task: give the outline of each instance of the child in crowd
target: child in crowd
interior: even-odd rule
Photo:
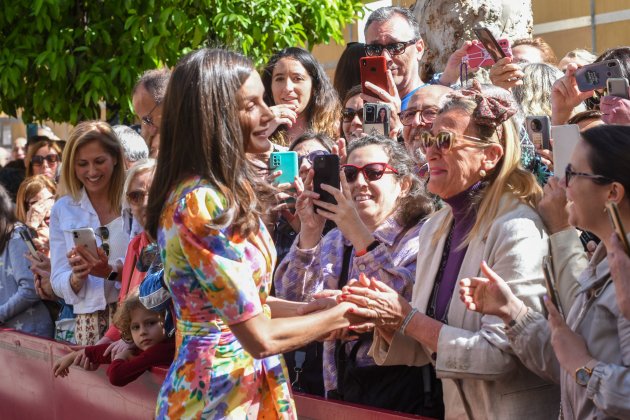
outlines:
[[[115,386],[123,386],[135,380],[151,367],[160,366],[168,367],[172,362],[175,350],[174,340],[167,337],[164,325],[164,313],[155,312],[147,309],[141,304],[137,291],[123,301],[115,315],[114,322],[119,329],[124,340],[133,341],[137,349],[126,350],[116,355],[113,361],[110,355],[103,355],[110,343],[92,346],[88,346],[67,355],[58,360],[53,367],[54,375],[64,377],[68,375],[70,366],[87,358],[92,363],[110,363],[107,374],[111,384]]]

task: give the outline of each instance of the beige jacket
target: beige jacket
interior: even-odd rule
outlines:
[[[541,314],[531,311],[513,328],[508,332],[508,336],[516,353],[528,367],[542,376],[561,384],[562,410],[565,419],[589,419],[630,418],[630,321],[622,317],[616,302],[615,289],[610,277],[605,247],[601,243],[586,268],[579,277],[580,291],[567,316],[567,323],[572,330],[585,338],[589,352],[598,362],[586,387],[580,386],[575,382],[574,373],[561,369],[550,342],[550,331],[546,320]],[[560,254],[559,259],[568,257]]]
[[[528,371],[512,353],[502,322],[498,317],[486,316],[467,310],[459,298],[459,290],[456,286],[448,312],[448,324],[441,329],[437,349],[427,348],[411,338],[397,333],[390,345],[376,333],[371,352],[377,363],[385,365],[405,364],[415,366],[433,363],[443,383],[446,418],[503,419],[540,419],[557,417],[559,406],[559,389]],[[542,258],[548,251],[548,239],[541,220],[535,211],[506,195],[501,202],[509,208],[496,218],[485,238],[474,238],[468,247],[459,274],[459,279],[480,275],[480,263],[484,260],[503,278],[507,281],[515,294],[536,310],[541,310],[541,297],[545,292],[542,270]],[[442,225],[451,219],[449,207],[439,211],[427,221],[420,232],[420,250],[411,304],[421,312],[426,310],[442,255],[445,237],[440,238],[435,247],[431,241]],[[434,362],[431,356],[435,352]]]

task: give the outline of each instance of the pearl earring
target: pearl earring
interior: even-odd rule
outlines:
[[[481,169],[479,172],[479,176],[482,178],[486,177],[487,174],[485,170]]]

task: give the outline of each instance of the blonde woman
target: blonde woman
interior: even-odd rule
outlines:
[[[518,418],[558,418],[559,389],[530,373],[512,353],[500,318],[468,312],[455,289],[458,279],[478,275],[480,262],[485,261],[503,276],[524,304],[541,311],[540,298],[545,292],[540,262],[547,249],[547,237],[541,220],[534,209],[542,193],[533,176],[520,167],[520,150],[518,136],[510,117],[514,114],[513,104],[494,96],[487,96],[476,89],[450,95],[434,121],[431,133],[422,133],[421,149],[426,156],[430,174],[427,189],[445,201],[446,205],[424,224],[419,235],[420,247],[411,304],[379,279],[367,280],[348,288],[341,298],[364,307],[358,313],[372,318],[377,326],[371,351],[377,363],[384,365],[406,364],[414,367],[434,363],[437,376],[442,380],[446,418],[493,419]]]
[[[81,345],[92,345],[96,343],[108,327],[113,315],[118,295],[116,284],[129,238],[124,232],[121,214],[121,202],[125,176],[123,151],[119,141],[109,124],[96,121],[88,121],[79,124],[71,133],[65,149],[60,184],[60,197],[53,207],[50,220],[51,280],[54,292],[72,306],[76,315],[75,341]],[[92,228],[97,235],[98,256],[83,248],[75,248],[73,240],[73,229]]]

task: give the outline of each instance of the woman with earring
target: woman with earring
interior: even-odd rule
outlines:
[[[113,130],[109,124],[97,121],[89,121],[78,124],[71,132],[65,149],[59,188],[61,196],[52,208],[50,219],[51,281],[54,293],[72,306],[76,315],[75,342],[81,345],[93,345],[101,338],[111,323],[118,295],[117,283],[129,238],[124,232],[121,211],[122,194],[125,175],[123,149]],[[74,246],[73,230],[81,228],[92,228],[100,244],[96,256],[86,248]]]
[[[581,252],[572,252],[562,256],[562,251],[570,248],[552,248],[554,263],[567,260],[569,264],[586,265],[575,281],[579,284],[579,292],[570,308],[564,307],[565,321],[550,299],[546,299],[545,305],[549,315],[547,320],[541,312],[527,308],[499,274],[485,267],[481,276],[461,280],[461,298],[469,309],[500,318],[506,326],[511,347],[526,366],[539,375],[560,384],[563,419],[630,418],[630,320],[624,317],[619,305],[624,299],[618,295],[625,290],[618,287],[609,265],[611,254],[621,251],[606,209],[607,201],[617,204],[621,223],[630,227],[630,178],[627,168],[627,160],[630,156],[630,126],[601,125],[582,132],[565,171],[564,185],[569,203],[568,209],[570,225],[593,233],[602,240],[589,261],[580,245],[577,232],[567,225],[567,241],[571,238]],[[620,273],[613,271],[614,276]]]
[[[558,390],[526,369],[512,353],[500,319],[468,311],[458,297],[456,286],[460,278],[478,275],[480,262],[485,261],[504,277],[526,305],[541,310],[540,297],[545,292],[540,262],[547,249],[547,236],[534,207],[543,193],[533,176],[520,167],[520,146],[517,132],[510,118],[515,112],[513,104],[501,98],[485,95],[476,84],[473,89],[451,94],[433,122],[432,131],[421,134],[421,149],[426,156],[430,174],[427,189],[441,198],[447,204],[424,224],[418,238],[423,247],[419,255],[411,303],[377,278],[351,284],[341,298],[361,306],[360,314],[373,318],[376,328],[372,352],[379,365],[404,364],[416,366],[432,363],[442,383],[446,418],[557,418]]]

